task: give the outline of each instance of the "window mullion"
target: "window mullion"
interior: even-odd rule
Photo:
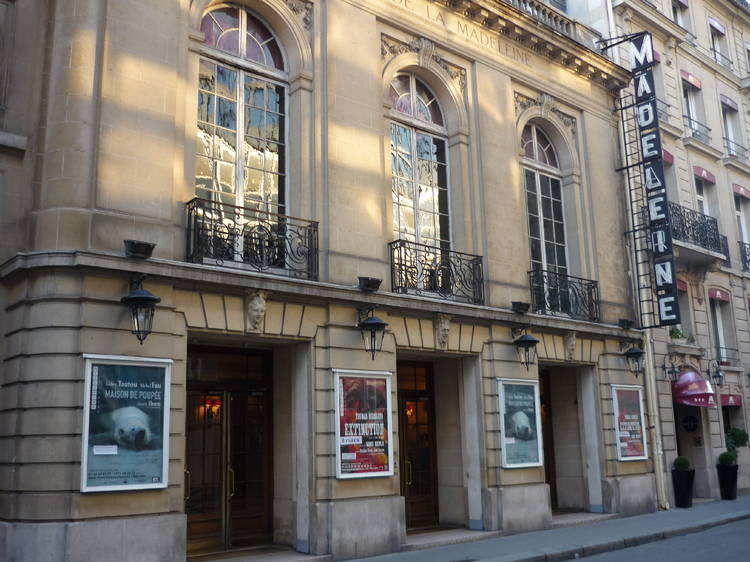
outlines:
[[[542,270],[548,270],[548,261],[546,253],[546,238],[544,228],[544,222],[545,218],[543,204],[541,194],[541,184],[539,172],[534,171],[535,187],[535,194],[537,201],[539,224],[539,236],[541,248]]]

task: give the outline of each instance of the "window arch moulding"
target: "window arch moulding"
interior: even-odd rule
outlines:
[[[312,81],[313,60],[309,34],[313,24],[313,3],[302,0],[250,0],[231,2],[217,2],[213,0],[191,0],[189,13],[191,38],[202,43],[201,21],[208,11],[221,7],[236,7],[249,10],[260,16],[274,33],[282,45],[285,53],[290,86],[301,77]]]

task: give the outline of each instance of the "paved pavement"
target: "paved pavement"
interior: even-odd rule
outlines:
[[[569,528],[556,529],[505,536],[473,542],[392,554],[364,559],[368,562],[468,562],[481,561],[504,562],[542,562],[578,558],[622,549],[687,534],[696,533],[718,526],[750,518],[750,495],[744,495],[733,501],[718,501],[699,504],[689,509],[675,509],[644,515],[611,520]],[[628,559],[633,560],[628,551]]]

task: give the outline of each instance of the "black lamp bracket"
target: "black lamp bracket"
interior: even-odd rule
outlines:
[[[620,351],[622,354],[627,350],[635,346],[643,348],[643,340],[623,339],[619,341]]]
[[[523,335],[527,334],[532,325],[521,325],[516,327],[512,327],[511,330],[512,339],[514,340]]]
[[[136,290],[143,289],[143,283],[147,277],[146,274],[139,274],[134,276],[129,279],[129,289],[131,293]]]
[[[374,315],[374,311],[378,308],[378,305],[365,305],[358,308],[358,315],[359,323],[361,323],[369,317]]]

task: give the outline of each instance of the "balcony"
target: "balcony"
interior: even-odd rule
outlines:
[[[669,122],[669,109],[670,105],[662,99],[656,98],[656,104],[657,114],[660,122],[667,123]]]
[[[740,252],[742,267],[743,272],[750,272],[750,244],[740,241],[738,243]]]
[[[545,270],[536,269],[529,272],[532,306],[533,312],[552,315],[561,315],[581,320],[594,321],[599,321],[599,305],[598,282]]]
[[[560,1],[550,3],[558,9],[551,8],[549,4],[539,0],[504,0],[504,2],[527,14],[542,23],[560,33],[569,37],[574,38],[575,25],[573,20],[568,17],[564,14],[564,3],[560,6]]]
[[[728,366],[734,366],[738,365],[739,359],[739,350],[734,348],[722,347],[717,346],[715,349],[716,351],[716,358],[717,362],[721,365]]]
[[[733,66],[733,61],[719,50],[712,48],[711,53],[713,59],[722,66],[731,70]]]
[[[691,210],[673,202],[669,202],[669,211],[672,237],[680,246],[679,258],[685,263],[698,266],[706,266],[717,260],[728,262],[728,244],[725,237],[720,234],[717,220],[713,217]]]
[[[748,149],[736,142],[728,138],[724,137],[724,145],[728,156],[742,161],[746,163],[748,162]]]
[[[391,282],[393,292],[431,296],[475,304],[484,304],[483,285],[483,264],[481,256],[458,252],[400,239],[389,243],[391,266]]]
[[[709,127],[686,115],[683,115],[683,120],[687,135],[692,137],[706,144],[709,144],[711,139],[710,133],[711,129]]]
[[[187,213],[187,261],[248,269],[290,277],[314,280],[318,279],[318,222],[197,198],[186,203]]]

